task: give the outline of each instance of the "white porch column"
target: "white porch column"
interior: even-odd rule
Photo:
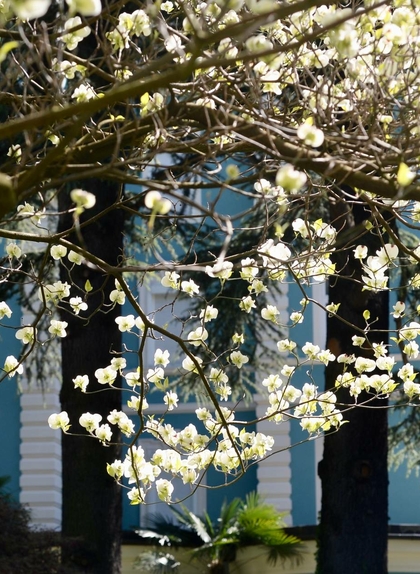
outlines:
[[[31,524],[51,529],[61,529],[61,504],[62,498],[61,467],[61,431],[54,431],[49,428],[47,421],[49,415],[54,412],[61,412],[57,385],[44,392],[34,384],[30,387],[25,386],[21,399],[20,466],[20,502],[29,505],[31,512]]]
[[[292,505],[291,466],[290,443],[290,423],[286,420],[278,424],[264,420],[257,424],[257,431],[274,437],[275,443],[274,447],[275,451],[280,451],[258,464],[257,470],[258,488],[258,493],[264,497],[265,501],[275,506],[279,511],[291,513]],[[287,284],[282,286],[283,292],[273,302],[280,312],[280,319],[283,323],[287,323],[289,302]],[[269,404],[267,394],[255,394],[254,398],[257,418],[264,417]],[[276,345],[278,340],[265,338],[264,344],[276,353],[277,349]],[[269,373],[256,372],[257,382],[261,382]],[[279,363],[273,365],[271,372],[275,373],[280,372],[281,364],[279,356]],[[284,518],[289,525],[292,521],[291,514]],[[288,332],[285,330],[284,337],[288,337]]]
[[[267,503],[274,505],[279,511],[291,513],[292,507],[292,502],[291,471],[290,464],[291,460],[290,447],[290,423],[287,421],[277,424],[265,420],[257,424],[257,431],[274,437],[275,443],[274,447],[276,451],[281,450],[258,464],[257,470],[258,488],[257,486],[258,493],[262,495]],[[254,398],[256,405],[256,413],[257,417],[261,417],[265,415],[266,410],[269,405],[267,398],[261,395],[255,395]],[[290,514],[284,518],[287,524],[291,525],[292,520]]]

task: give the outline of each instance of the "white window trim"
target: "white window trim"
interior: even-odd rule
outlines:
[[[165,512],[168,508],[168,504],[163,502],[158,499],[155,487],[153,484],[151,489],[148,493],[146,499],[150,503],[140,506],[140,527],[145,528],[150,527],[149,518],[155,514],[160,514],[169,515],[176,523],[176,516],[170,512]],[[196,515],[201,516],[207,508],[207,489],[203,486],[207,483],[205,474],[202,481],[202,487],[199,487],[185,500],[181,502]],[[144,450],[146,459],[148,461],[158,447],[162,446],[160,442],[155,439],[152,438],[148,439],[142,439],[138,442]],[[175,495],[182,482],[180,478],[175,478]]]

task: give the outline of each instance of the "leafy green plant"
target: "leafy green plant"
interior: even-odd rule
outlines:
[[[162,546],[193,546],[192,557],[205,565],[205,571],[209,574],[229,574],[229,566],[236,558],[238,549],[250,546],[260,546],[265,549],[268,562],[274,564],[287,559],[299,561],[302,552],[299,538],[285,533],[284,513],[280,513],[274,506],[264,502],[258,493],[250,493],[244,501],[238,498],[233,499],[230,503],[223,504],[219,518],[214,523],[207,512],[200,518],[184,506],[170,508],[175,513],[176,521],[158,515],[151,519],[151,529],[136,531],[143,538],[153,539]]]

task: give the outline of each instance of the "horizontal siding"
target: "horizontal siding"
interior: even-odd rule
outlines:
[[[60,408],[57,383],[55,388],[44,392],[35,386],[25,388],[21,397],[20,462],[20,502],[29,506],[31,510],[31,521],[35,525],[58,530],[61,526],[61,503],[62,499],[61,468],[61,433],[50,429],[47,423],[48,416],[53,412],[60,412]]]

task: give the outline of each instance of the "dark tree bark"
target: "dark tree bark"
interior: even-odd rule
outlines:
[[[121,532],[122,506],[120,489],[106,471],[106,463],[121,457],[120,446],[112,445],[106,448],[93,438],[63,435],[62,445],[63,495],[62,532],[65,543],[63,554],[64,564],[78,567],[81,572],[92,574],[119,574],[121,570]],[[114,319],[120,314],[120,308],[107,313],[97,311],[86,324],[76,317],[62,316],[68,323],[68,336],[62,340],[62,374],[63,382],[60,396],[62,409],[68,412],[72,423],[71,432],[87,433],[77,424],[80,416],[83,412],[100,413],[104,424],[111,409],[121,409],[121,392],[107,389],[97,383],[94,374],[96,369],[110,364],[110,351],[121,351],[121,336]],[[123,231],[123,213],[114,210],[82,230],[83,241],[89,251],[110,263],[116,264],[121,255]],[[71,272],[72,281],[83,288],[88,278],[94,290],[88,300],[89,313],[109,300],[108,293],[114,288],[114,280],[85,265],[75,266]],[[119,190],[115,183],[94,180],[83,182],[83,188],[95,194],[97,205],[87,213],[90,217],[111,205],[118,197]],[[72,380],[79,374],[88,374],[90,382],[88,391],[102,389],[102,393],[84,394],[75,389]],[[60,210],[69,207],[68,196],[60,194]],[[71,222],[65,214],[60,223],[61,229],[69,228]],[[68,280],[67,271],[63,268],[61,274],[61,280]],[[119,437],[114,431],[113,440],[118,441]],[[74,543],[67,543],[74,538]]]
[[[322,484],[322,504],[318,539],[317,574],[387,574],[388,488],[387,455],[387,399],[376,399],[368,404],[372,408],[358,408],[346,413],[343,417],[350,422],[343,425],[338,432],[329,434],[325,437],[323,458],[318,469]],[[336,254],[337,269],[343,278],[331,279],[329,290],[329,302],[340,303],[339,314],[349,325],[332,317],[327,320],[327,345],[334,354],[362,354],[373,359],[373,353],[368,350],[364,351],[352,345],[352,336],[356,334],[350,325],[356,325],[363,329],[365,324],[362,314],[366,308],[370,311],[375,331],[387,331],[389,312],[387,292],[374,293],[362,290],[359,282],[343,279],[349,276],[360,280],[360,265],[351,252],[357,243],[356,238],[349,250],[344,250]],[[343,224],[349,232],[370,215],[362,205],[352,209],[350,204],[332,207],[332,217],[339,229]],[[326,389],[334,388],[335,379],[342,371],[342,366],[334,362],[325,369]],[[374,331],[369,337],[370,342],[387,342],[387,333]],[[339,402],[350,403],[351,399],[347,389],[337,391]],[[378,237],[377,242],[369,245],[371,255],[382,245]],[[359,403],[369,398],[365,394],[360,396]]]

